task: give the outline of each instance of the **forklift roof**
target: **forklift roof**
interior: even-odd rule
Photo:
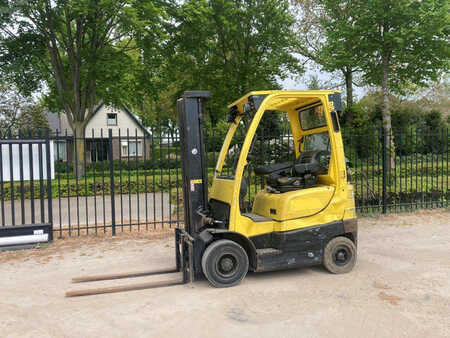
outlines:
[[[282,94],[284,97],[277,100],[271,101],[270,108],[274,110],[284,110],[288,107],[292,105],[307,104],[311,103],[316,100],[317,96],[327,95],[336,93],[340,93],[340,91],[332,90],[271,90],[267,91],[253,91],[248,93],[242,97],[230,104],[228,107],[229,108],[236,106],[241,113],[243,112],[243,107],[245,103],[247,103],[249,96],[266,95],[278,95]],[[287,98],[284,96],[291,96],[291,98]]]

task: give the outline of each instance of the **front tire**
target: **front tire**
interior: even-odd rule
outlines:
[[[202,257],[202,269],[204,274],[211,284],[216,287],[230,287],[239,284],[244,278],[248,272],[249,264],[247,253],[239,244],[233,241],[222,239],[214,242],[207,247]]]
[[[349,239],[345,237],[342,236],[331,239],[325,247],[324,251],[323,264],[328,271],[335,274],[339,274],[346,273],[350,272],[353,268],[356,262],[357,253],[355,244]]]

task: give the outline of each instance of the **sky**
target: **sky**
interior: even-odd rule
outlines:
[[[331,84],[332,89],[337,89],[342,91],[345,96],[345,87],[342,82],[342,85],[337,87],[332,84],[336,84],[343,80],[338,77],[338,74],[326,72],[321,70],[317,67],[316,69],[312,69],[310,66],[309,68],[302,77],[298,78],[288,78],[280,82],[284,90],[285,89],[307,89],[307,84],[311,76],[317,76],[320,83]],[[368,89],[367,87],[358,87],[355,85],[353,89],[354,93],[355,99],[359,99],[364,96]]]
[[[305,57],[295,53],[293,56],[297,58],[299,62],[304,64],[305,72],[301,77],[291,77],[284,80],[279,80],[279,82],[282,86],[282,88],[288,90],[288,89],[301,90],[307,89],[311,77],[316,76],[322,86],[326,89],[340,89],[345,97],[345,89],[344,80],[340,72],[336,72],[332,73],[323,71],[319,65],[312,61],[307,61]],[[356,100],[362,98],[367,92],[369,88],[367,87],[359,87],[355,85],[353,87],[353,94]]]

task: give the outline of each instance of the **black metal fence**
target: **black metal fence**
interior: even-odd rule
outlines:
[[[69,236],[102,232],[111,232],[114,236],[117,232],[134,231],[179,227],[183,221],[182,208],[182,183],[178,136],[169,137],[160,130],[148,132],[142,130],[123,133],[119,128],[117,131],[107,130],[87,131],[84,137],[71,136],[66,132],[62,135],[58,133],[52,137],[59,146],[55,148],[56,170],[54,184],[54,198],[57,204],[54,220],[54,229],[61,237],[66,232]]]
[[[352,181],[355,187],[355,195],[357,208],[360,213],[396,212],[407,211],[424,208],[448,207],[449,195],[448,167],[449,159],[449,137],[447,128],[435,131],[410,129],[404,132],[387,135],[383,129],[370,129],[365,133],[344,133],[344,146],[349,162]]]
[[[381,128],[371,128],[357,134],[352,130],[343,130],[344,149],[346,157],[348,176],[354,188],[356,206],[358,214],[369,214],[410,211],[418,209],[448,207],[450,198],[449,185],[449,145],[450,141],[447,127],[436,131],[422,130],[408,130],[402,133],[388,134]],[[254,169],[258,164],[277,163],[294,160],[295,156],[292,135],[285,133],[271,133],[267,132],[258,134],[258,139],[253,150],[253,157],[248,166],[245,174],[249,183],[249,191],[246,196],[247,206],[251,209],[252,202],[257,192],[265,187],[265,178],[254,175]]]
[[[125,232],[178,227],[183,223],[182,190],[179,141],[177,131],[167,132],[160,128],[152,130],[116,131],[91,130],[79,138],[67,132],[51,135],[46,138],[41,135],[11,136],[10,140],[0,140],[0,150],[14,140],[25,140],[29,143],[42,138],[53,147],[53,159],[54,175],[51,180],[44,178],[36,181],[24,179],[23,168],[19,162],[19,170],[14,181],[6,180],[3,154],[0,180],[1,202],[1,226],[12,225],[12,217],[15,225],[35,222],[27,205],[45,205],[53,212],[52,221],[55,235],[61,237],[88,234]],[[448,183],[449,141],[448,129],[430,132],[414,130],[387,136],[382,130],[374,128],[361,133],[343,132],[344,146],[352,182],[354,186],[357,209],[360,214],[406,211],[421,208],[448,207],[449,195]],[[249,185],[245,208],[251,209],[253,200],[258,191],[265,188],[265,178],[254,175],[254,167],[260,164],[282,162],[296,159],[291,134],[279,132],[259,132],[245,173]],[[225,135],[206,134],[206,148],[209,182],[212,182],[215,165]],[[51,170],[52,166],[44,159],[39,165],[45,165]],[[13,215],[21,215],[20,219]]]
[[[53,165],[51,155],[51,143],[48,131],[44,134],[38,133],[35,138],[31,134],[24,137],[20,131],[18,137],[14,138],[10,135],[9,139],[0,139],[0,200],[1,220],[0,237],[7,237],[13,234],[26,234],[35,230],[34,226],[39,227],[43,236],[44,228],[49,240],[53,239],[52,226],[53,221],[52,194],[52,185],[51,187]],[[23,231],[24,225],[28,225],[27,230]]]

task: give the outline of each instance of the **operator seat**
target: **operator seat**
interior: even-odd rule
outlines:
[[[317,175],[324,172],[326,168],[322,164],[321,158],[330,154],[326,151],[305,151],[296,159],[294,163],[288,162],[264,166],[258,166],[255,170],[255,175],[268,175],[267,184],[268,182],[268,191],[276,193],[280,193],[307,188],[314,186],[318,180]]]

